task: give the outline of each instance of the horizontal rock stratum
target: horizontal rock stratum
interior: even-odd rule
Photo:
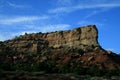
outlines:
[[[90,25],[82,27],[81,27],[71,30],[63,31],[59,31],[48,33],[40,33],[34,34],[36,33],[31,34],[27,34],[27,32],[25,35],[21,35],[20,37],[15,38],[11,40],[5,41],[4,46],[5,46],[9,49],[13,49],[14,48],[13,52],[15,49],[16,51],[14,52],[18,51],[17,52],[39,53],[38,51],[39,51],[43,48],[48,47],[57,48],[66,47],[66,48],[68,47],[76,49],[82,49],[84,51],[93,50],[93,48],[98,47],[100,47],[98,41],[98,31],[95,25]]]
[[[52,47],[56,48],[63,47],[69,47],[80,48],[82,49],[86,47],[87,46],[91,46],[89,47],[93,46],[96,47],[94,46],[99,46],[97,39],[98,37],[98,33],[97,29],[95,25],[89,25],[86,27],[82,27],[67,31],[60,31],[47,34],[41,34],[40,37],[37,37],[44,40],[47,40],[49,42],[49,46]]]
[[[9,70],[19,70],[23,69],[26,70],[30,70],[35,69],[37,72],[37,69],[46,71],[47,69],[52,70],[56,70],[56,72],[69,71],[74,71],[74,69],[79,69],[77,70],[84,69],[88,68],[86,69],[93,68],[90,66],[96,66],[100,69],[107,69],[105,68],[114,69],[120,69],[120,65],[119,60],[120,62],[120,56],[112,52],[104,50],[99,44],[98,41],[98,31],[96,26],[94,25],[89,25],[77,28],[76,28],[72,30],[60,31],[45,33],[40,33],[42,32],[29,34],[25,33],[25,34],[18,37],[16,37],[13,39],[2,42],[0,42],[0,65],[1,65],[6,66],[4,65],[10,66],[10,69]],[[68,66],[69,64],[68,71],[64,70],[64,67]],[[0,68],[6,70],[8,68],[2,67],[0,66]],[[43,65],[42,66],[38,65],[38,63]]]

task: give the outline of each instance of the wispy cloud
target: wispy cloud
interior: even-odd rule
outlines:
[[[26,30],[19,33],[19,35],[22,35],[26,33],[32,33],[43,32],[41,33],[52,32],[62,30],[66,30],[70,29],[70,25],[68,24],[51,24],[47,25],[41,26],[30,25],[28,26],[29,28],[27,28],[31,30]],[[29,26],[30,26],[31,27],[29,27]]]
[[[90,17],[100,12],[101,11],[95,11],[97,10],[94,11],[83,18],[85,19]]]
[[[25,8],[29,6],[23,5],[22,5],[10,2],[7,2],[8,6],[15,8]]]
[[[0,41],[2,41],[13,38],[16,36],[23,35],[26,33],[32,33],[43,32],[41,33],[52,32],[62,30],[66,30],[70,29],[71,25],[67,24],[50,24],[46,25],[40,26],[33,25],[28,25],[28,28],[24,29],[26,30],[20,30],[16,32],[17,31],[13,32],[15,31],[11,32],[2,32],[0,35]],[[6,35],[4,38],[3,35]],[[29,26],[31,26],[31,28],[29,28]],[[26,25],[26,27],[27,27],[27,26]],[[23,28],[23,27],[22,26],[22,28]],[[9,35],[8,36],[8,34],[9,34]]]
[[[38,32],[44,32],[42,33],[46,32],[50,32],[62,30],[66,30],[70,29],[71,25],[69,24],[50,24],[46,25],[39,26],[33,25],[28,25],[26,26],[27,28],[32,30],[33,33],[35,31]],[[33,31],[33,30],[34,30],[34,31]]]
[[[120,3],[108,3],[102,4],[104,3],[100,4],[101,3],[97,4],[81,4],[70,7],[71,6],[65,7],[60,7],[49,10],[49,13],[67,13],[72,12],[77,10],[90,9],[103,8],[109,8],[120,7]]]
[[[66,6],[71,5],[74,0],[55,0],[57,1],[57,5],[64,6]]]
[[[87,15],[83,18],[86,19],[99,13],[100,13],[110,10],[110,8],[104,8],[100,10],[95,10],[91,12]]]
[[[82,20],[83,21],[79,21],[78,24],[79,25],[81,26],[93,24],[101,27],[101,26],[105,26],[104,25],[103,23],[99,23],[94,21],[90,21]]]
[[[20,16],[18,17],[9,17],[0,19],[0,24],[9,25],[17,23],[28,22],[39,20],[49,19],[48,18],[48,16]]]
[[[17,1],[10,0],[12,1],[8,0],[0,0],[0,7],[5,8],[11,8],[24,9],[31,7],[28,5],[17,3],[15,2]]]
[[[41,32],[49,32],[61,30],[67,30],[71,27],[70,26],[69,24],[57,24],[55,25],[50,25],[42,26],[41,28]]]
[[[4,41],[5,39],[1,34],[0,37],[0,41]]]

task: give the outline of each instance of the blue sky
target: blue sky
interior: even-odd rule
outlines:
[[[101,46],[105,49],[110,50],[114,51],[112,52],[120,53],[120,43],[119,45],[120,39],[120,26],[119,28],[120,22],[120,0],[0,0],[0,41],[2,41],[13,38],[16,36],[24,34],[25,32],[29,33],[42,32],[48,32],[60,30],[66,30],[71,29],[82,26],[90,24],[95,24],[97,27],[99,31],[99,42]]]

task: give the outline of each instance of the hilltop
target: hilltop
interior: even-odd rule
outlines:
[[[29,34],[25,33],[25,35],[22,35],[13,39],[5,41],[0,43],[0,70],[3,71],[28,71],[32,72],[37,71],[42,71],[48,73],[76,73],[84,75],[84,74],[99,75],[105,75],[100,73],[103,73],[101,72],[99,73],[98,71],[118,70],[120,69],[120,62],[119,64],[120,59],[120,55],[113,53],[114,52],[104,50],[99,44],[98,39],[98,30],[96,26],[94,25],[89,25],[85,26],[73,29],[74,30],[59,31],[47,33],[43,33],[39,32],[40,33],[35,33]]]

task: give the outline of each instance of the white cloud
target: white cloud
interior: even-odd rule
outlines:
[[[12,1],[6,0],[0,0],[0,7],[5,8],[16,8],[21,9],[30,8],[30,6],[23,4],[15,3],[17,2],[10,0]]]
[[[40,26],[34,25],[28,25],[24,26],[28,29],[30,30],[28,31],[23,31],[26,32],[30,33],[33,32],[41,32],[45,33],[46,32],[50,32],[62,30],[66,30],[70,29],[70,26],[72,25],[66,24],[51,24],[47,25]]]
[[[68,13],[74,10],[72,8],[74,7],[57,7],[59,8],[52,9],[47,12],[52,13]]]
[[[30,34],[31,33],[36,33],[38,31],[30,30],[24,30],[26,31],[22,31],[14,33],[11,34],[12,38],[13,37],[21,35],[24,35],[26,33]]]
[[[59,24],[53,25],[55,24],[52,25],[51,23],[50,25],[46,25],[45,27],[45,25],[43,26],[29,25],[27,26],[31,26],[30,30],[29,28],[24,30],[21,30],[16,32],[12,31],[14,32],[2,32],[2,35],[0,35],[0,41],[5,41],[3,40],[11,39],[15,37],[20,35],[24,35],[25,33],[29,33],[27,34],[32,33],[36,33],[41,32],[45,33],[48,32],[52,32],[62,30],[66,30],[70,29],[70,25],[68,24]],[[5,37],[1,36],[3,35],[7,35]],[[8,36],[8,34],[9,34],[9,35]]]
[[[82,26],[89,25],[96,25],[102,27],[100,26],[104,26],[104,24],[103,23],[93,22],[95,21],[91,21],[81,20],[83,21],[79,21],[78,24],[78,25]]]
[[[40,27],[41,28],[41,32],[50,32],[62,30],[67,30],[71,27],[70,26],[69,24],[57,24],[55,25],[48,25]]]
[[[15,8],[26,8],[28,6],[17,4],[11,2],[7,2],[8,6]]]
[[[110,10],[110,8],[104,8],[100,10],[96,10],[90,13],[83,18],[86,19],[99,13],[104,12]]]
[[[57,5],[63,6],[67,6],[72,4],[73,0],[58,0],[57,3]]]
[[[85,19],[90,17],[100,12],[101,11],[94,11],[92,12],[83,18],[85,18]]]
[[[24,32],[20,32],[19,35],[24,35],[26,33],[30,34],[31,33],[36,33],[36,31],[22,31]]]
[[[0,24],[9,25],[17,23],[28,22],[39,20],[49,19],[48,18],[48,16],[22,16],[18,17],[14,17],[2,18],[0,20]]]
[[[5,39],[1,34],[0,37],[0,41],[4,41]]]
[[[25,31],[20,31],[16,32],[12,31],[14,32],[2,32],[2,34],[0,34],[0,41],[3,41],[14,38],[17,36],[24,35],[26,33],[36,33],[38,31],[30,30],[23,30]]]
[[[103,8],[109,8],[120,7],[120,3],[116,3],[118,2],[114,3],[105,3],[99,4],[101,3],[97,4],[81,4],[73,6],[64,7],[60,7],[53,9],[49,10],[49,13],[67,13],[72,12],[77,10],[90,9]]]

